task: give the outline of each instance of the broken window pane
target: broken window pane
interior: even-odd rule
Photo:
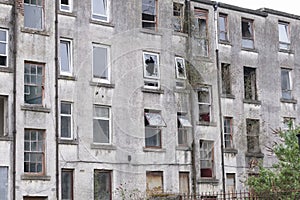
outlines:
[[[98,143],[109,143],[111,142],[110,132],[111,132],[110,127],[110,111],[109,107],[99,106],[94,106],[94,110],[93,129],[93,142]]]
[[[107,0],[92,0],[92,12],[93,10],[92,18],[94,19],[106,21],[108,20],[107,9]]]
[[[257,96],[256,79],[256,68],[244,67],[244,98],[250,100],[257,100]]]
[[[28,28],[38,29],[42,29],[43,27],[43,10],[42,1],[40,0],[34,1],[36,0],[30,0],[27,4],[25,0],[24,3],[24,26]]]
[[[242,47],[247,48],[254,48],[254,44],[253,29],[253,20],[246,19],[242,19]]]
[[[253,119],[246,119],[246,123],[247,139],[247,148],[248,152],[253,153],[258,153],[260,152],[259,141],[259,120]]]
[[[148,53],[144,52],[143,54],[143,58],[144,64],[143,62],[144,68],[144,77],[148,78],[152,78],[157,79],[159,78],[159,55],[157,54],[152,53]]]
[[[166,125],[160,113],[149,112],[145,112],[145,117],[147,121],[148,124],[146,125],[151,126],[166,126]]]
[[[175,61],[176,73],[176,78],[181,79],[186,79],[186,74],[185,63],[184,59],[179,57],[175,57]]]
[[[62,74],[67,73],[67,74],[71,73],[71,42],[69,41],[61,40],[60,43],[60,62],[61,72]]]
[[[174,31],[181,32],[183,32],[183,26],[184,18],[183,13],[184,15],[183,8],[183,4],[177,3],[174,2],[173,5],[173,17],[172,19]]]
[[[142,0],[142,27],[148,29],[155,30],[156,28],[156,0]]]
[[[177,116],[180,124],[180,127],[186,127],[184,128],[188,127],[192,127],[191,123],[190,122],[187,117],[182,115],[179,115]]]
[[[111,171],[103,170],[94,170],[94,199],[101,200],[111,200],[112,196],[111,184],[112,184],[111,180],[111,176],[112,172]]]
[[[197,42],[196,42],[198,46],[195,48],[199,50],[198,51],[200,56],[208,56],[208,45],[207,20],[208,12],[209,11],[196,8],[194,9],[195,21],[195,31],[194,35]]]
[[[280,23],[278,24],[279,38],[279,48],[282,49],[289,50],[290,48],[290,41],[289,28],[289,24],[287,23]]]
[[[100,46],[94,46],[93,49],[93,76],[94,78],[98,78],[107,81],[109,81],[109,75],[108,56],[108,47]]]
[[[281,69],[281,81],[282,97],[284,99],[292,99],[292,94],[291,83],[290,76],[291,70],[287,69]]]

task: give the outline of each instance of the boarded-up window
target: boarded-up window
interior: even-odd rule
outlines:
[[[0,198],[2,200],[7,200],[8,198],[8,167],[2,167],[1,165],[0,170]]]
[[[257,100],[257,94],[256,77],[256,69],[254,68],[248,67],[244,67],[244,98],[247,100]]]
[[[7,131],[8,123],[8,102],[7,104],[8,98],[5,96],[0,96],[0,137],[3,136],[7,135],[8,129]]]
[[[62,169],[61,178],[61,190],[62,200],[73,200],[73,170],[69,169]]]
[[[233,173],[226,173],[226,192],[228,192],[231,197],[235,197],[236,187],[235,174]]]
[[[150,171],[152,172],[147,171],[149,172],[146,172],[146,185],[147,195],[162,193],[163,193],[163,172],[155,171],[157,172]]]
[[[190,195],[189,194],[189,172],[179,172],[179,190],[180,194]]]
[[[205,177],[210,178],[214,176],[214,143],[211,141],[200,140],[200,169],[201,177]]]
[[[258,153],[260,152],[259,141],[259,124],[259,120],[253,119],[246,119],[246,123],[247,139],[247,151],[251,153]]]
[[[279,39],[279,49],[289,50],[290,48],[290,38],[289,23],[284,22],[280,22],[278,23]]]
[[[44,1],[42,0],[24,0],[24,26],[28,28],[39,29],[43,29],[43,11]]]
[[[7,66],[8,50],[8,31],[3,29],[0,29],[0,66],[2,67]]]
[[[244,19],[243,17],[241,25],[242,29],[242,47],[245,48],[253,49],[254,47],[254,41],[253,24],[253,20],[249,19]]]
[[[283,69],[282,67],[281,72],[281,81],[282,97],[284,99],[292,99],[292,92],[291,75],[291,70],[289,69]]]
[[[98,79],[99,81],[104,82],[108,82],[110,81],[110,77],[109,58],[109,49],[111,49],[107,46],[101,45],[94,45],[93,48],[93,77]]]
[[[94,110],[93,129],[93,142],[96,143],[110,143],[111,141],[111,124],[110,126],[111,121],[111,117],[110,108],[105,106],[102,106],[94,105]]]
[[[222,86],[222,94],[228,95],[232,94],[231,89],[231,77],[230,68],[230,64],[224,63],[222,63],[221,66],[221,70]]]
[[[112,182],[111,180],[112,172],[107,170],[94,170],[94,199],[97,200],[108,200],[112,199],[112,193],[111,186]]]

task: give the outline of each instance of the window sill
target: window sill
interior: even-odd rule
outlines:
[[[165,153],[166,151],[166,149],[164,148],[156,148],[152,147],[154,148],[148,147],[143,147],[143,151],[146,152],[152,152]]]
[[[141,91],[145,93],[149,93],[160,94],[164,94],[164,90],[158,89],[154,89],[142,88],[142,90]]]
[[[187,38],[188,36],[188,34],[183,32],[175,31],[174,29],[173,34],[173,35],[185,37]]]
[[[115,84],[107,83],[98,82],[90,81],[90,86],[104,87],[109,88],[115,88]]]
[[[218,185],[219,181],[218,179],[214,178],[201,178],[196,182],[199,184],[209,184]]]
[[[115,146],[111,144],[91,144],[91,149],[96,149],[111,150],[116,150],[117,149],[116,146]]]
[[[64,139],[60,138],[58,142],[58,144],[67,145],[78,145],[78,141],[73,139],[71,140]]]
[[[40,105],[21,105],[21,110],[29,111],[38,112],[50,113],[51,111],[51,109],[49,108],[44,107]]]
[[[294,51],[285,49],[279,49],[278,51],[283,53],[294,54]]]
[[[204,122],[200,121],[200,123],[198,120],[197,125],[202,126],[217,126],[216,123],[212,122]]]
[[[235,99],[235,95],[231,94],[221,94],[221,98]]]
[[[32,29],[24,27],[21,27],[21,32],[26,33],[34,34],[38,34],[44,36],[50,36],[49,32],[44,30],[40,30]]]
[[[288,103],[297,104],[297,100],[293,99],[286,99],[282,98],[279,100],[283,103]]]
[[[250,157],[263,158],[264,156],[264,154],[260,152],[254,153],[250,152],[246,152],[245,155],[246,157]]]
[[[25,174],[21,176],[21,180],[37,180],[46,181],[50,181],[51,177],[50,176],[40,175],[35,175]]]
[[[257,100],[247,99],[243,99],[243,103],[244,103],[250,104],[261,105],[261,101]]]
[[[113,28],[116,26],[111,23],[112,22],[99,21],[94,19],[90,19],[90,23],[100,25],[109,27]]]
[[[179,93],[181,93],[190,94],[190,90],[189,90],[186,88],[181,88],[175,87],[174,90],[174,92]]]
[[[258,50],[254,48],[246,48],[242,47],[241,50],[255,53],[258,53]]]
[[[14,73],[13,72],[14,70],[12,68],[3,66],[0,66],[0,72]]]
[[[239,153],[238,152],[238,150],[233,148],[224,148],[224,153],[235,154]]]
[[[191,151],[191,149],[188,145],[186,146],[176,146],[176,150],[183,151]]]
[[[74,76],[70,76],[64,75],[58,75],[58,79],[62,80],[66,80],[75,81],[78,79]]]
[[[164,34],[158,31],[148,29],[144,28],[143,28],[139,31],[142,33],[154,35],[162,36]]]
[[[13,137],[9,136],[0,136],[0,141],[13,141]]]
[[[219,40],[219,44],[232,46],[232,45],[229,41],[225,41]]]
[[[71,12],[59,10],[58,13],[58,14],[72,17],[77,17],[77,14],[75,12]]]

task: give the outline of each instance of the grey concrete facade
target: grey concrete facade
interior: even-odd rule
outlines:
[[[251,10],[205,0],[154,0],[155,10],[143,11],[146,6],[143,0],[71,1],[64,4],[44,0],[34,1],[0,0],[0,58],[7,61],[0,65],[0,124],[0,174],[7,178],[1,179],[5,187],[0,187],[0,199],[30,199],[35,196],[44,199],[94,199],[96,191],[110,191],[104,199],[121,199],[118,188],[126,186],[127,192],[143,196],[152,190],[174,194],[184,193],[219,192],[223,190],[246,190],[245,182],[249,174],[254,174],[256,163],[262,160],[264,165],[269,167],[276,161],[264,148],[273,142],[273,129],[283,128],[283,120],[291,119],[298,125],[300,113],[298,109],[299,95],[299,33],[300,17],[268,9]],[[107,2],[104,14],[93,7],[103,6],[100,2]],[[154,70],[150,71],[147,59],[155,59]],[[229,74],[222,74],[223,65],[229,67]],[[229,120],[230,134],[224,126],[225,119]],[[220,16],[225,17],[224,28],[220,28]],[[173,28],[176,20],[181,22],[180,28]],[[256,127],[251,123],[258,122],[258,131],[250,132]],[[228,93],[224,92],[224,83],[229,84]],[[141,13],[156,17],[144,19]],[[175,9],[174,3],[182,6],[180,11]],[[180,71],[179,61],[183,61],[183,71]],[[180,12],[180,16],[174,16],[175,11]],[[284,41],[278,42],[283,37]]]

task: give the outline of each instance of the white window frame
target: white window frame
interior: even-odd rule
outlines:
[[[61,37],[60,42],[60,46],[62,42],[67,44],[67,57],[69,65],[68,68],[70,69],[67,71],[63,71],[62,67],[61,50],[61,46],[60,49],[60,73],[61,75],[72,76],[73,70],[73,55],[72,40],[66,39],[62,39]]]
[[[224,140],[224,148],[230,149],[234,148],[233,143],[233,117],[231,117],[225,116],[223,119],[223,124]],[[228,132],[226,132],[225,121],[228,120],[229,120],[229,127],[227,127],[231,130]],[[226,136],[230,135],[228,136],[230,136],[230,141],[229,139],[230,145],[228,146],[226,146],[226,141],[229,141],[227,140],[226,140]]]
[[[23,0],[24,4],[24,10],[25,10],[25,6],[40,7],[41,9],[41,26],[40,28],[34,27],[29,27],[25,25],[25,11],[24,12],[24,27],[26,28],[39,30],[43,30],[44,28],[44,22],[45,24],[44,19],[44,0],[37,0],[35,1],[40,1],[41,3],[41,5],[37,5],[40,3],[36,4],[37,3],[33,4],[32,1],[34,0]],[[29,1],[29,3],[25,3],[24,1]]]
[[[290,34],[290,27],[289,23],[280,21],[278,22],[278,26],[279,42],[279,49],[284,50],[290,50],[290,45],[291,41]],[[285,34],[283,35],[281,35],[281,27],[280,29],[281,25],[285,30]],[[281,37],[286,37],[287,41],[286,41],[281,40],[284,39]]]
[[[67,0],[70,2],[67,4],[62,4],[62,0],[60,0],[60,10],[66,12],[72,12],[73,6],[73,0]]]
[[[62,126],[62,117],[66,117],[69,118],[70,122],[70,137],[63,137],[61,132],[61,128],[60,131],[60,135],[61,139],[68,140],[72,140],[73,138],[73,103],[71,102],[65,101],[61,101],[60,104],[60,129]],[[62,104],[69,104],[70,106],[70,114],[64,113],[62,113],[62,108],[61,110]]]
[[[4,65],[0,65],[2,67],[8,67],[8,30],[0,28],[0,32],[4,32],[5,34],[6,40],[4,41],[0,40],[0,44],[4,44],[5,46],[5,53],[3,54],[0,53],[1,58],[2,57],[6,57],[6,64]]]
[[[98,82],[104,83],[108,83],[108,85],[111,81],[111,70],[110,55],[111,47],[108,45],[101,44],[97,44],[93,43],[92,50],[93,50],[92,59],[92,73],[93,81]],[[107,78],[96,77],[94,74],[94,55],[94,48],[101,48],[106,49],[106,62]]]
[[[3,125],[3,134],[0,134],[0,137],[4,137],[8,135],[9,131],[8,129],[9,125],[9,117],[8,112],[9,114],[8,109],[9,111],[8,104],[8,96],[4,95],[0,95],[0,100],[3,101],[3,113],[0,112],[0,114],[1,114],[3,118],[3,123],[2,121]]]
[[[175,61],[176,73],[176,78],[179,79],[186,80],[186,72],[185,59],[181,57],[175,57]],[[184,71],[182,75],[180,75],[181,73],[179,71],[179,67],[181,67],[177,64],[182,64],[182,67]]]
[[[160,69],[159,54],[157,53],[148,52],[144,51],[143,54],[143,63],[144,81],[144,88],[155,89],[159,89],[160,87]],[[156,69],[157,71],[153,73],[157,73],[156,74],[155,76],[151,76],[147,74],[147,67],[148,65],[146,63],[147,59],[149,59],[149,57],[156,57],[154,61],[156,61],[154,64],[154,70]]]
[[[111,107],[109,106],[94,104],[93,107],[93,122],[94,124],[94,120],[99,120],[108,121],[109,123],[109,128],[108,132],[109,130],[108,136],[109,138],[107,143],[105,142],[103,143],[99,142],[95,142],[94,139],[94,130],[93,131],[93,143],[96,144],[108,144],[108,145],[112,143],[112,120]],[[109,117],[97,117],[95,114],[95,109],[96,107],[101,108],[108,109],[108,111]],[[93,128],[94,129],[94,126]]]
[[[110,2],[112,0],[91,0],[92,9],[91,7],[92,16],[91,16],[93,20],[101,21],[105,22],[109,22],[109,18]],[[106,8],[105,12],[106,12],[104,15],[99,13],[94,13],[94,1],[106,1]]]
[[[198,98],[197,100],[198,102],[199,119],[199,122],[210,123],[212,120],[212,110],[211,106],[212,108],[211,101],[212,101],[211,94],[211,87],[207,86],[202,86],[204,87],[200,87],[197,92]],[[200,122],[200,111],[199,106],[201,105],[205,105],[209,106],[209,121],[201,120]],[[198,93],[200,92],[203,91],[208,92],[209,98],[209,102],[200,102],[199,95]]]

